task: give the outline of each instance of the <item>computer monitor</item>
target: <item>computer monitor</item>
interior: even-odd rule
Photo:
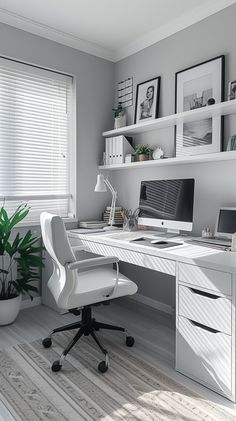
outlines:
[[[139,208],[140,210],[138,223],[142,225],[165,228],[169,231],[177,231],[181,230],[192,231],[195,180],[191,178],[189,179],[177,179],[161,180],[141,181]]]
[[[216,225],[215,232],[215,237],[224,237],[230,239],[232,238],[232,233],[233,235],[236,231],[236,208],[228,207],[224,207],[219,209]]]

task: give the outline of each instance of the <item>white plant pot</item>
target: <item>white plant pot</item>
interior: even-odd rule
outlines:
[[[0,300],[0,326],[8,325],[14,322],[19,312],[21,303],[22,295],[17,296],[17,297],[5,300]]]
[[[115,117],[114,126],[115,130],[116,129],[126,126],[126,116],[124,113],[124,115],[117,117]]]

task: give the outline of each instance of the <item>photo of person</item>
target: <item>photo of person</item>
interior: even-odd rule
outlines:
[[[230,82],[228,85],[228,100],[231,100],[236,99],[236,81],[232,81],[234,82]]]
[[[146,98],[140,105],[140,120],[152,117],[152,109],[154,94],[154,85],[152,85],[148,87],[146,93]]]
[[[135,113],[134,124],[142,121],[151,120],[157,118],[158,116],[159,97],[160,93],[160,77],[157,77],[150,80],[141,83],[137,85],[136,100]]]

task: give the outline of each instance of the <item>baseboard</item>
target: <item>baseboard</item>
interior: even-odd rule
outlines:
[[[163,312],[167,313],[171,315],[174,315],[174,309],[173,307],[169,305],[158,301],[146,296],[137,293],[134,295],[128,297],[133,300],[149,306]]]
[[[21,308],[20,308],[21,310],[24,309],[36,306],[41,304],[41,297],[33,297],[35,298],[31,301],[30,299],[22,300],[21,304]]]

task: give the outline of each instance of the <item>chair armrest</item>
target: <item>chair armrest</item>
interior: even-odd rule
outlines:
[[[96,258],[87,259],[79,261],[78,261],[71,263],[69,263],[67,267],[68,267],[69,270],[80,270],[95,267],[101,266],[109,264],[118,263],[119,261],[120,260],[116,257],[98,257]]]

